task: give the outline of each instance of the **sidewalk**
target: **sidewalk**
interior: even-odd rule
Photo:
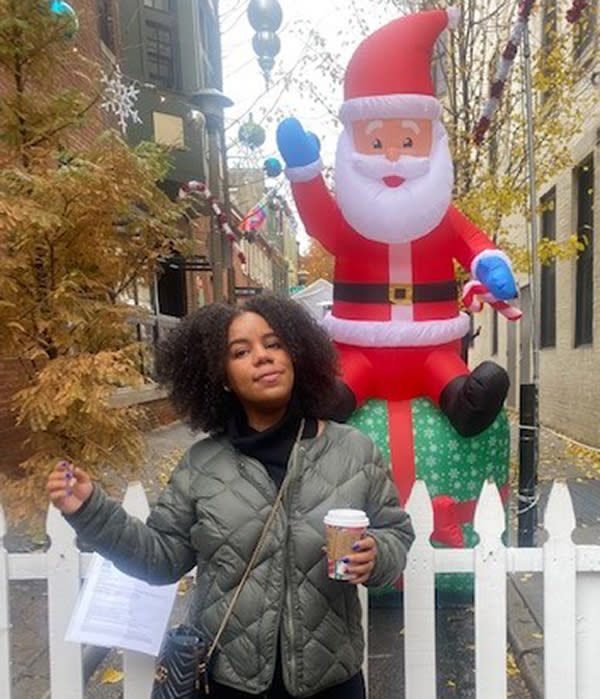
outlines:
[[[572,538],[576,544],[600,545],[600,454],[595,456],[547,428],[542,427],[540,433],[539,492],[536,545],[541,546],[546,537],[543,525],[545,508],[553,479],[561,479],[567,482],[573,501],[577,526]],[[517,664],[534,699],[543,699],[544,694],[543,679],[543,580],[541,574],[523,573],[509,577],[508,585],[509,624],[508,629],[509,640]],[[518,465],[518,429],[516,423],[511,421],[511,462]]]

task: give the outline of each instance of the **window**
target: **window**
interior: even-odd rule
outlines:
[[[581,57],[593,41],[595,33],[597,21],[597,0],[590,0],[583,10],[580,19],[574,25],[574,53],[576,58]]]
[[[495,309],[492,312],[492,340],[491,355],[498,355],[498,346],[499,342],[498,335],[498,313]]]
[[[179,116],[157,112],[153,112],[153,116],[154,138],[155,142],[173,148],[184,148],[184,130],[183,119]]]
[[[150,80],[161,86],[170,88],[175,86],[174,58],[174,49],[171,29],[167,26],[153,22],[147,20],[146,27],[146,48],[148,71],[148,76]]]
[[[554,347],[556,343],[556,262],[554,261],[549,265],[543,265],[541,269],[541,347]],[[542,210],[541,231],[542,237],[551,240],[556,240],[556,196],[555,187],[541,199]]]
[[[113,6],[112,0],[97,0],[98,26],[99,35],[103,43],[114,53],[116,45]]]
[[[575,169],[577,200],[577,233],[580,240],[585,243],[585,250],[580,253],[576,261],[576,297],[575,320],[575,346],[593,343],[593,212],[594,190],[594,166],[592,156]]]
[[[147,7],[165,12],[169,12],[171,8],[170,5],[170,0],[144,0],[144,5]]]
[[[186,284],[184,267],[173,260],[161,263],[161,273],[158,279],[158,290],[159,314],[181,317],[186,314]]]

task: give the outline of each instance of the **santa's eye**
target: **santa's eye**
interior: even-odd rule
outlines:
[[[377,138],[373,141],[372,146],[375,149],[381,149],[382,147],[382,143],[380,139],[378,138]]]
[[[413,141],[411,137],[408,137],[404,139],[403,144],[402,144],[404,148],[412,148],[413,146]]]

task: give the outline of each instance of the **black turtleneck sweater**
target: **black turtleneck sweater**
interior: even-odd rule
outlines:
[[[226,436],[234,447],[243,453],[258,460],[264,465],[278,489],[282,483],[286,473],[289,459],[299,428],[302,417],[302,412],[299,400],[294,393],[288,405],[286,412],[279,422],[265,430],[259,431],[252,428],[248,423],[246,415],[241,405],[236,399],[232,400],[232,406],[225,432]],[[302,437],[309,438],[317,435],[317,419],[307,417]]]

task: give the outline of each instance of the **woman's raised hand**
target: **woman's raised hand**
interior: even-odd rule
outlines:
[[[92,494],[93,484],[88,474],[80,468],[75,468],[68,461],[61,461],[50,474],[48,478],[46,488],[50,501],[64,514],[74,514]]]

